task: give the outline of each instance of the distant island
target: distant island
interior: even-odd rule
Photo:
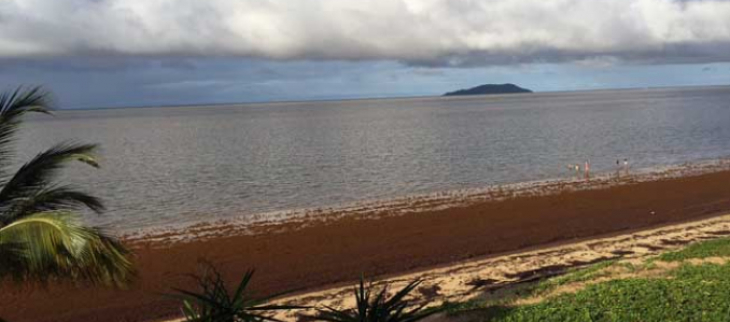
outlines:
[[[509,84],[487,84],[467,89],[463,89],[447,93],[442,96],[452,96],[475,95],[503,94],[526,93],[532,93],[532,91],[528,89],[522,88],[516,85],[507,83]]]

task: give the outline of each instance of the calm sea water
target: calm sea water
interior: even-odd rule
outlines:
[[[24,128],[19,146],[26,157],[58,141],[75,138],[103,145],[101,171],[74,165],[66,177],[104,198],[110,210],[102,216],[88,215],[89,221],[121,230],[212,220],[294,208],[327,206],[362,200],[570,176],[565,165],[590,159],[594,171],[613,171],[617,158],[628,158],[633,167],[650,167],[730,156],[730,87],[689,88],[556,93],[479,97],[425,98],[239,105],[61,111],[54,117],[34,117]]]

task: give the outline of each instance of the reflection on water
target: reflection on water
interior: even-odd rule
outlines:
[[[103,144],[103,169],[95,171],[76,166],[69,172],[70,180],[83,184],[106,200],[110,211],[101,217],[89,216],[91,222],[123,229],[205,220],[302,207],[332,205],[365,199],[386,198],[418,193],[569,176],[566,164],[590,160],[594,171],[614,171],[616,158],[628,158],[636,168],[730,156],[730,87],[695,88],[534,94],[530,95],[286,103],[228,106],[204,106],[59,112],[55,118],[35,117],[25,128],[20,146],[26,157],[60,140],[74,138]]]

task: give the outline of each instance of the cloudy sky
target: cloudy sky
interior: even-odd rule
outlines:
[[[434,95],[454,89],[486,83],[512,82],[539,91],[691,85],[730,84],[730,1],[706,0],[236,0],[0,0],[0,88],[10,88],[20,84],[43,84],[54,92],[62,108],[75,108],[291,100]]]

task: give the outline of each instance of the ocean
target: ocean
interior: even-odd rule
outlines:
[[[104,215],[83,214],[89,222],[119,232],[251,216],[290,209],[338,206],[363,200],[385,199],[459,189],[466,189],[529,181],[574,177],[567,165],[590,161],[594,173],[609,173],[616,170],[616,160],[627,159],[634,170],[730,157],[730,87],[701,87],[563,92],[489,96],[439,97],[279,103],[57,111],[55,116],[33,116],[21,131],[17,164],[55,143],[68,139],[101,144],[101,170],[75,164],[61,178],[103,198],[109,210]]]

